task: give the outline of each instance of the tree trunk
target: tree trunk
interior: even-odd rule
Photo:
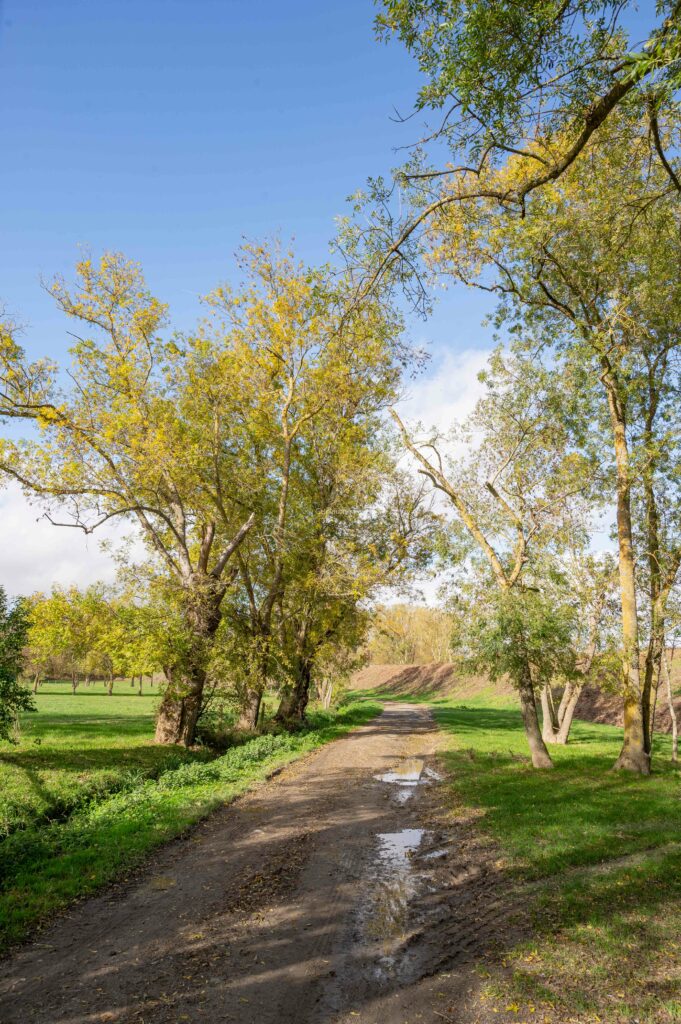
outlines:
[[[217,587],[207,596],[205,592],[205,578],[198,580],[196,590],[187,594],[187,609],[185,615],[185,625],[192,641],[190,651],[181,666],[170,666],[165,669],[167,687],[158,712],[155,739],[157,743],[191,746],[194,742],[196,727],[203,705],[203,694],[206,681],[206,656],[221,619],[220,605],[224,594],[224,586]]]
[[[543,739],[539,725],[535,696],[529,666],[527,666],[519,682],[519,692],[522,718],[531,755],[532,763],[535,768],[552,768],[553,764]]]
[[[664,640],[664,626],[661,638],[659,634],[659,624],[655,620],[655,615],[653,611],[651,626],[651,632],[646,649],[643,678],[641,708],[645,747],[646,752],[650,755],[652,751],[652,739],[653,723],[652,696],[655,683],[655,679],[659,679],[661,668],[661,653]]]
[[[141,673],[139,676],[139,682],[138,695],[143,695],[143,676]]]
[[[279,721],[303,721],[308,703],[311,680],[312,665],[309,659],[301,659],[296,667],[295,679],[293,687],[284,693],[275,717]]]
[[[545,743],[555,743],[559,725],[551,685],[547,683],[541,688],[540,697],[542,712],[542,738]]]
[[[620,587],[622,614],[622,688],[624,708],[624,729],[623,746],[614,767],[644,774],[650,773],[650,758],[646,746],[646,735],[643,717],[636,588],[636,580],[631,508],[629,457],[626,433],[626,419],[617,386],[608,368],[603,378],[606,388],[614,440],[617,480],[617,523]]]
[[[108,687],[107,692],[109,696],[113,695],[114,677],[113,673],[110,673],[108,683]]]
[[[678,720],[673,698],[673,694],[671,682],[671,676],[666,648],[663,649],[662,660],[662,669],[671,721],[672,735],[672,753],[671,758],[674,763],[678,762]]]
[[[323,710],[329,710],[333,695],[333,683],[331,679],[324,679],[319,688],[319,697]]]
[[[257,729],[263,693],[262,690],[249,688],[246,693],[237,722],[237,728],[246,731],[254,731]]]
[[[568,741],[575,710],[583,687],[572,683],[566,683],[557,712],[552,694],[545,695],[546,685],[542,690],[541,696],[542,706],[542,737],[545,743],[560,745],[566,745]]]
[[[74,674],[73,672],[71,681],[72,687],[72,691],[73,695],[75,695],[78,684],[77,678],[75,672]]]
[[[193,676],[183,675],[176,681],[171,670],[167,675],[168,687],[159,708],[155,736],[155,743],[191,746],[194,742],[196,726],[201,709],[205,674],[198,672]]]
[[[555,742],[560,745],[567,744],[575,711],[581,694],[582,689],[581,685],[568,684],[563,697],[567,693],[569,688],[569,695],[565,703],[561,702],[561,707],[559,710],[559,728]]]
[[[33,693],[36,694],[38,693],[39,682],[40,680],[40,674],[36,672],[34,676],[33,689]]]

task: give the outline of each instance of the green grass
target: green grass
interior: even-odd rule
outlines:
[[[681,1020],[681,773],[669,763],[669,737],[657,738],[653,777],[641,778],[610,770],[621,745],[621,729],[576,721],[569,747],[551,749],[555,770],[542,773],[531,768],[518,711],[506,703],[497,706],[488,699],[466,700],[466,704],[440,699],[431,702],[438,723],[449,736],[445,756],[457,805],[467,809],[501,849],[505,869],[531,885],[534,931],[531,940],[504,952],[503,971],[485,984],[480,1004],[481,1020],[524,1021],[657,1024]]]
[[[174,762],[155,778],[128,775],[122,788],[110,795],[96,796],[63,819],[45,822],[44,818],[11,833],[0,844],[0,950],[21,939],[38,923],[73,900],[93,892],[141,862],[151,850],[175,836],[276,769],[374,717],[379,707],[373,702],[350,702],[335,715],[321,713],[311,714],[310,728],[294,734],[264,735],[229,750],[226,754],[209,761]]]
[[[621,729],[575,721],[569,746],[550,748],[555,767],[550,773],[533,770],[527,759],[527,747],[517,710],[470,702],[467,706],[434,704],[436,721],[452,736],[453,748],[448,757],[456,778],[457,789],[469,805],[485,809],[485,826],[503,843],[516,871],[530,878],[552,875],[569,867],[592,864],[680,840],[681,776],[669,761],[670,744],[666,736],[658,740],[654,778],[648,779],[610,770],[621,745]]]
[[[23,716],[18,745],[0,742],[0,837],[36,821],[63,817],[94,796],[101,796],[127,784],[131,777],[152,777],[170,763],[209,755],[176,748],[169,749],[153,745],[154,713],[158,700],[156,687],[151,691],[146,683],[142,697],[124,681],[116,681],[113,696],[107,696],[105,685],[80,686],[74,696],[69,682],[45,683],[36,697],[37,712]]]

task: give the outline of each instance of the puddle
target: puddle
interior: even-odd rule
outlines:
[[[405,760],[399,765],[393,769],[380,775],[374,776],[378,781],[408,787],[414,787],[419,784],[424,768],[424,763],[423,759],[415,758],[410,758]]]
[[[408,865],[409,855],[418,849],[422,841],[425,829],[404,829],[399,832],[378,834],[379,845],[379,857],[397,867]]]
[[[367,937],[380,943],[384,954],[388,954],[395,941],[404,936],[407,928],[409,916],[409,902],[416,890],[416,879],[412,871],[411,856],[418,850],[424,835],[424,829],[405,829],[398,832],[379,834],[376,865],[364,926]]]

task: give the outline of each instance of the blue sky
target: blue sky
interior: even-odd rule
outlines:
[[[395,124],[394,108],[409,113],[419,83],[413,62],[399,45],[380,45],[374,38],[372,0],[346,0],[344,4],[225,0],[0,0],[0,115],[3,135],[0,168],[0,303],[25,325],[23,341],[31,357],[47,354],[63,360],[69,341],[66,323],[39,284],[58,272],[68,276],[82,245],[94,251],[117,248],[142,263],[152,290],[169,303],[177,326],[188,327],[198,314],[198,296],[232,273],[232,255],[243,237],[294,236],[297,252],[310,263],[326,260],[335,216],[344,211],[346,197],[372,175],[386,172],[402,158],[393,150],[417,137],[419,123]],[[52,581],[83,584],[114,575],[110,558],[100,552],[98,539],[49,526],[12,485],[0,494],[0,513],[6,533],[16,540],[0,556],[0,581],[12,594],[50,587]],[[412,335],[436,353],[427,379],[416,385],[409,411],[442,423],[470,408],[488,339],[478,326],[485,307],[481,295],[450,295],[432,322],[413,324]]]
[[[0,0],[0,305],[26,325],[23,341],[30,355],[64,358],[68,344],[67,325],[39,284],[56,273],[69,274],[82,245],[91,250],[118,249],[142,263],[152,290],[170,304],[176,326],[189,327],[198,313],[198,297],[232,274],[232,256],[242,237],[293,236],[298,253],[312,264],[326,259],[335,216],[344,211],[346,197],[373,175],[387,172],[402,159],[394,150],[419,136],[418,118],[403,126],[392,120],[395,108],[409,114],[419,83],[414,63],[399,44],[378,44],[373,33],[373,0],[346,0],[342,3],[223,0]],[[490,304],[480,293],[458,289],[446,295],[432,320],[410,326],[414,341],[428,345],[434,357],[426,377],[410,386],[413,397],[405,412],[443,426],[469,410],[475,398],[477,373],[491,344],[489,332],[478,326]],[[13,593],[48,586],[52,580],[83,583],[112,573],[110,561],[76,531],[55,529],[40,521],[14,487],[0,493],[0,512],[6,532],[17,541],[0,556],[0,581]],[[640,20],[641,26],[651,18],[652,0],[647,0]]]
[[[119,249],[142,263],[153,290],[170,303],[178,324],[188,326],[196,314],[196,297],[230,274],[231,256],[243,235],[294,237],[297,251],[311,263],[325,260],[336,214],[343,212],[347,195],[362,185],[368,175],[387,171],[401,159],[393,149],[415,139],[419,122],[400,125],[391,120],[394,107],[408,113],[419,83],[413,62],[398,44],[378,44],[373,31],[374,6],[371,0],[347,0],[341,5],[298,0],[253,3],[219,0],[0,0],[0,111],[2,119],[0,301],[26,324],[25,344],[31,353],[62,356],[68,340],[64,323],[40,288],[40,278],[69,272],[81,247]],[[480,296],[462,294],[426,328],[417,323],[414,333],[443,347],[466,348],[473,345],[484,304]]]

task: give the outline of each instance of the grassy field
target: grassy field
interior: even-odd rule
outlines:
[[[539,773],[530,767],[518,711],[506,702],[501,707],[486,699],[470,699],[465,705],[444,699],[432,702],[436,719],[450,740],[445,759],[451,775],[453,801],[470,814],[501,848],[505,869],[532,884],[532,938],[521,946],[505,951],[500,971],[485,980],[480,1018],[500,1021],[595,1024],[664,1024],[681,1019],[681,773],[669,763],[670,737],[657,738],[653,777],[646,779],[609,771],[621,744],[620,729],[576,721],[569,747],[552,749],[556,769]]]
[[[26,716],[19,746],[2,745],[2,807],[4,830],[0,845],[0,950],[24,937],[35,925],[76,898],[90,893],[137,864],[155,847],[173,837],[223,803],[227,802],[275,769],[375,716],[378,708],[374,702],[351,702],[336,714],[313,713],[308,729],[292,735],[264,735],[231,749],[217,758],[208,752],[154,747],[152,741],[156,696],[122,695],[109,697],[93,687],[74,696],[65,686],[46,687],[38,698],[39,713]]]
[[[133,777],[149,777],[157,774],[171,761],[197,757],[195,753],[176,749],[170,750],[153,745],[153,718],[158,698],[155,687],[139,696],[126,681],[116,683],[114,694],[109,697],[103,684],[81,685],[74,696],[69,682],[44,683],[36,697],[37,713],[24,715],[18,745],[0,742],[0,771],[3,777],[0,792],[0,837],[38,820],[55,819],[69,814],[75,807],[124,785]]]

